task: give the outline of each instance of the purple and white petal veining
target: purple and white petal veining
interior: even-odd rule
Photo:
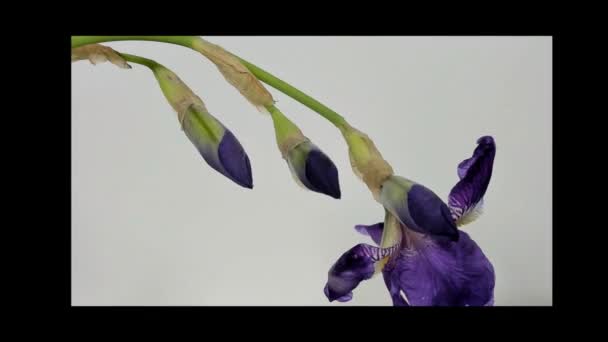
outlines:
[[[494,139],[490,136],[485,136],[478,139],[478,145],[475,150],[472,157],[461,162],[458,166],[458,175],[460,180],[452,189],[449,195],[448,204],[450,208],[452,217],[458,224],[469,222],[479,215],[483,199],[491,179],[496,149]],[[471,217],[465,217],[469,215],[470,213]]]
[[[330,301],[338,300],[345,301],[352,299],[352,291],[358,286],[361,281],[371,278],[375,274],[377,262],[389,256],[397,250],[398,246],[386,248],[381,248],[365,244],[358,244],[343,254],[330,269],[328,273],[328,280],[324,289],[324,293]]]

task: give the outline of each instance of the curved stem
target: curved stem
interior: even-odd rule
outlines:
[[[153,60],[148,59],[143,57],[124,53],[122,53],[116,52],[127,61],[130,62],[146,66],[152,69],[157,66],[160,66],[160,64]]]
[[[345,119],[333,110],[293,86],[251,63],[237,56],[236,56],[259,80],[267,84],[289,96],[322,116],[333,124],[339,129],[343,129],[345,125],[348,125]],[[187,47],[196,51],[193,47],[193,43],[197,40],[202,38],[195,36],[75,36],[71,38],[72,48],[89,44],[112,41],[138,40],[141,41],[152,41],[168,43]]]
[[[179,45],[190,48],[192,47],[192,42],[200,37],[195,36],[73,36],[71,39],[71,47],[73,48],[85,45],[104,42],[115,41],[151,41],[169,43]]]
[[[322,116],[337,127],[340,128],[347,123],[343,117],[331,109],[320,102],[284,81],[266,71],[247,61],[237,56],[242,63],[261,81],[284,93]]]

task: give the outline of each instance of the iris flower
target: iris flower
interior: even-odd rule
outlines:
[[[381,272],[390,295],[395,306],[491,306],[494,302],[495,276],[493,266],[476,243],[464,232],[456,227],[470,222],[480,216],[484,195],[490,181],[495,153],[494,139],[488,135],[480,138],[472,157],[461,162],[458,166],[459,181],[451,190],[447,204],[426,187],[402,177],[391,176],[383,182],[379,200],[385,208],[385,221],[372,225],[356,225],[355,230],[370,237],[378,246],[361,243],[344,253],[330,269],[324,292],[329,300],[348,301],[352,299],[352,291],[361,282]]]
[[[447,204],[431,190],[416,182],[393,174],[393,170],[367,135],[351,126],[342,116],[299,90],[258,67],[199,37],[187,36],[124,36],[98,37],[72,37],[72,61],[87,59],[94,63],[107,60],[123,68],[129,68],[127,61],[145,65],[152,70],[166,98],[177,113],[181,127],[207,163],[213,168],[239,185],[248,188],[253,187],[249,158],[235,136],[216,118],[207,111],[203,102],[171,71],[154,61],[138,56],[117,53],[109,48],[91,44],[96,42],[116,40],[153,40],[185,46],[201,53],[216,65],[227,81],[258,109],[269,112],[274,124],[278,147],[296,181],[307,189],[336,198],[341,197],[337,168],[329,158],[274,106],[275,100],[260,82],[263,81],[317,112],[340,130],[348,146],[351,165],[355,174],[367,185],[375,200],[382,204],[385,210],[385,221],[372,225],[358,225],[354,228],[361,233],[370,236],[377,246],[362,243],[355,246],[342,255],[330,269],[324,291],[329,300],[347,301],[352,299],[352,292],[360,282],[381,272],[395,306],[493,306],[495,278],[493,266],[476,243],[458,227],[473,221],[480,215],[484,196],[490,181],[495,153],[494,139],[489,136],[481,137],[472,157],[461,162],[458,166],[459,181],[451,190]]]

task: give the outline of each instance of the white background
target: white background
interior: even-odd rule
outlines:
[[[128,71],[107,63],[94,66],[83,60],[72,65],[72,305],[392,305],[381,275],[360,284],[351,303],[329,303],[322,292],[329,268],[342,253],[358,243],[372,241],[354,231],[354,224],[382,222],[384,211],[350,169],[346,145],[338,131],[319,115],[270,87],[280,109],[332,158],[339,170],[342,197],[340,201],[297,187],[278,151],[270,118],[258,113],[219,73],[215,66],[194,51],[178,46],[149,42],[119,42],[106,44],[120,51],[154,59],[176,72],[206,103],[208,109],[236,135],[248,153],[253,167],[254,190],[243,189],[208,167],[181,130],[175,113],[165,100],[150,70],[136,64]],[[481,247],[496,269],[495,305],[552,305],[552,135],[552,42],[550,37],[206,37],[207,39],[275,74],[339,112],[353,125],[369,135],[397,173],[428,186],[445,199],[457,180],[456,165],[471,155],[479,136],[494,135],[497,146],[493,177],[485,198],[485,215],[464,228]]]

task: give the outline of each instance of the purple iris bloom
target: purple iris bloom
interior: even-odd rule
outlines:
[[[494,294],[495,276],[493,266],[476,243],[464,232],[456,228],[477,218],[491,177],[495,151],[494,139],[488,135],[477,140],[478,145],[471,158],[465,160],[458,165],[459,182],[451,189],[447,206],[430,190],[416,183],[400,177],[393,177],[384,183],[380,200],[386,208],[387,220],[370,226],[359,225],[354,228],[359,232],[369,236],[378,246],[359,244],[344,253],[330,269],[324,292],[330,301],[348,301],[352,299],[352,292],[361,281],[371,278],[375,274],[382,272],[386,286],[395,306],[490,306],[494,304]],[[385,222],[391,225],[385,228]]]

